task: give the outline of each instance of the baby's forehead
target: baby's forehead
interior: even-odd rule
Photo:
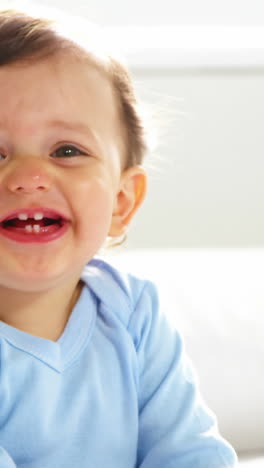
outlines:
[[[87,106],[87,112],[90,106],[95,105],[101,106],[101,110],[106,112],[106,108],[114,114],[117,106],[111,82],[104,69],[90,59],[81,59],[64,54],[56,57],[50,57],[40,60],[21,61],[10,65],[0,66],[0,83],[2,91],[2,97],[11,100],[15,100],[20,98],[25,100],[32,98],[32,104],[39,103],[49,97],[47,105],[52,104],[52,99],[56,98],[54,105],[58,104],[59,98],[68,100],[66,104],[80,107]]]
[[[68,122],[69,126],[77,122],[92,130],[102,142],[119,141],[123,151],[124,136],[118,109],[117,100],[111,82],[104,69],[100,68],[99,64],[95,63],[89,58],[85,59],[65,54],[61,56],[14,64],[0,67],[0,99],[3,105],[0,111],[0,122],[5,122],[5,129],[12,135],[16,134],[21,136],[39,133],[47,128],[46,122],[55,121],[63,121]],[[54,126],[54,131],[58,128]]]

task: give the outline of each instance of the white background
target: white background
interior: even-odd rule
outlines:
[[[197,24],[234,25],[263,25],[264,21],[264,5],[262,0],[220,0],[174,0],[135,0],[131,1],[127,0],[74,0],[46,0],[40,1],[34,0],[33,4],[40,3],[44,5],[55,6],[60,7],[64,10],[72,12],[84,14],[92,20],[102,24],[123,25],[133,24],[140,25],[164,24],[169,25],[189,24],[193,25]],[[26,4],[31,2],[26,1],[22,2],[18,0],[16,3]],[[13,5],[13,0],[4,2]]]

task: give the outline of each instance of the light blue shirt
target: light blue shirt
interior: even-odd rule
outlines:
[[[218,433],[215,415],[203,404],[191,365],[185,353],[182,339],[178,332],[171,327],[159,307],[156,288],[152,283],[119,272],[101,259],[94,259],[85,266],[81,277],[85,285],[60,338],[55,342],[34,336],[0,322],[0,468],[230,468],[236,466],[236,456],[234,450]]]

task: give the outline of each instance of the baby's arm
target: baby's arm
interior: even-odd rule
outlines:
[[[181,336],[170,326],[165,316],[159,312],[158,300],[155,287],[150,283],[146,283],[130,321],[129,328],[137,350],[139,369],[139,435],[137,468],[195,468],[233,468],[237,466],[237,458],[233,449],[219,434],[215,416],[206,406],[202,400],[191,364],[185,353]]]
[[[0,467],[3,468],[16,468],[16,466],[14,462],[4,448],[0,446]]]

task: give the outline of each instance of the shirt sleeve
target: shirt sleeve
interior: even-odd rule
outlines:
[[[0,446],[0,467],[3,468],[16,468],[16,466],[14,462],[11,458],[7,452],[4,448]]]
[[[182,338],[178,332],[172,327],[165,315],[160,312],[158,299],[155,286],[150,282],[146,282],[140,294],[129,323],[129,330],[132,335],[138,356],[138,365],[139,433],[137,463],[136,468],[232,468],[237,467],[237,457],[235,452],[228,442],[223,439],[219,433],[215,415],[205,404],[200,394],[197,378],[189,358],[186,354]]]

